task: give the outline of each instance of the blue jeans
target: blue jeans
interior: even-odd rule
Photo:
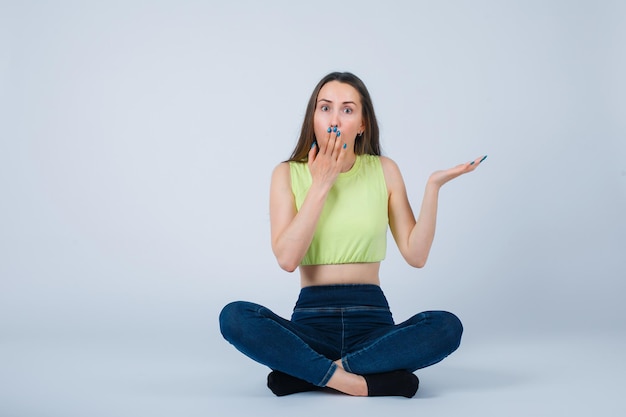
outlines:
[[[439,362],[459,347],[463,327],[456,315],[442,311],[429,311],[420,313],[399,324],[395,325],[386,298],[378,285],[349,285],[308,286],[302,289],[290,320],[284,319],[261,305],[243,301],[233,302],[224,307],[219,318],[222,335],[241,352],[252,359],[274,370],[281,371],[319,386],[325,386],[337,368],[334,361],[340,359],[345,370],[362,375],[399,370],[414,371]]]

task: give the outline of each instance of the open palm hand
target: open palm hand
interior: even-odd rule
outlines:
[[[436,171],[430,175],[429,182],[440,187],[451,180],[456,178],[464,174],[474,171],[486,158],[486,156],[481,156],[473,161],[458,165],[449,169]]]

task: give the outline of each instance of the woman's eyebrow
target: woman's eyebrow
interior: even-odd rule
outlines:
[[[332,101],[327,99],[321,98],[322,99],[318,99],[318,103],[320,102],[324,102],[333,103]],[[352,101],[345,101],[341,104],[351,104],[356,105],[356,103]]]

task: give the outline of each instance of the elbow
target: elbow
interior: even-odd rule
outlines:
[[[295,271],[298,265],[293,263],[282,262],[278,261],[280,268],[287,272],[291,273]]]
[[[288,256],[289,254],[273,245],[272,250],[279,266],[285,271],[290,272],[294,272],[299,265],[299,261],[294,260],[293,257]]]
[[[290,273],[295,271],[299,265],[299,263],[291,259],[286,259],[282,257],[278,256],[276,256],[277,261],[281,269]]]
[[[411,266],[415,268],[421,269],[422,268],[426,265],[427,258],[419,257],[414,257],[410,258],[406,258],[407,263]]]
[[[409,265],[415,268],[416,268],[420,269],[424,267],[426,263],[425,261],[421,261],[419,262],[409,262]]]
[[[422,248],[420,247],[416,248],[412,248],[408,246],[400,250],[402,255],[405,260],[411,267],[418,268],[422,268],[426,265],[430,252],[429,248]]]

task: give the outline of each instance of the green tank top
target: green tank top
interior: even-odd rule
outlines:
[[[328,195],[311,244],[300,265],[307,265],[358,263],[382,261],[385,257],[388,221],[388,195],[380,158],[374,155],[357,155],[356,161],[350,171],[340,174]],[[307,163],[297,162],[290,162],[291,183],[297,210],[299,210],[313,181]]]

